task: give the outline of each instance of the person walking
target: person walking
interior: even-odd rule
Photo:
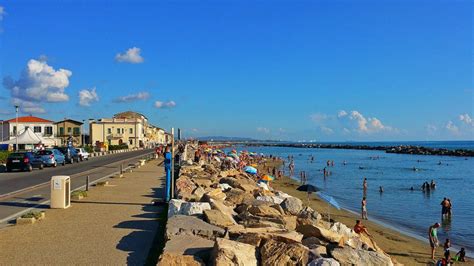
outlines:
[[[435,253],[436,247],[440,246],[439,245],[439,241],[437,235],[437,230],[440,226],[440,224],[439,223],[435,223],[429,227],[429,229],[428,233],[431,250],[431,255],[432,259],[435,259]]]
[[[367,204],[366,197],[363,197],[362,201],[361,202],[361,213],[362,219],[368,220],[367,208],[366,206]]]

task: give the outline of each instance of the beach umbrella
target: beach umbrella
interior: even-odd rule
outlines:
[[[257,169],[251,166],[248,166],[244,168],[244,170],[246,173],[253,174],[257,174]]]
[[[328,220],[330,223],[330,212],[329,205],[331,205],[335,207],[336,209],[340,210],[340,206],[336,200],[331,196],[327,194],[320,192],[315,193],[324,201],[328,203]]]
[[[299,191],[312,192],[316,192],[321,190],[319,189],[318,188],[314,186],[309,184],[305,184],[305,185],[300,186],[296,189]]]
[[[267,181],[273,181],[275,178],[273,176],[266,174],[264,175],[260,178],[260,180]]]
[[[218,157],[214,157],[214,158],[217,162],[221,162],[221,159]]]
[[[239,156],[237,154],[233,153],[231,154],[230,154],[227,156],[235,158],[239,158]]]
[[[256,168],[257,166],[257,164],[250,164],[250,166]]]

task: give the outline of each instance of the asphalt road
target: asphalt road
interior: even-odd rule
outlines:
[[[91,158],[87,161],[71,164],[67,164],[64,166],[58,166],[55,168],[44,168],[43,170],[35,169],[31,172],[20,172],[0,173],[0,196],[9,193],[50,181],[52,176],[63,175],[71,176],[80,173],[109,165],[115,162],[146,154],[152,152],[152,150],[139,150],[137,151],[114,154]]]
[[[66,175],[71,176],[71,189],[73,190],[85,185],[87,176],[89,176],[90,183],[111,175],[115,175],[120,169],[121,164],[125,168],[131,164],[135,163],[144,156],[153,152],[153,149],[114,154],[92,158],[87,161],[65,166],[59,166],[55,168],[46,168],[43,170],[36,169],[31,172],[0,173],[0,228],[6,225],[16,217],[33,208],[37,210],[48,209],[49,205],[45,203],[50,200],[50,188],[49,184],[51,177],[57,175]],[[18,191],[22,189],[22,192],[7,196],[6,194]],[[44,186],[37,186],[45,182],[49,182]]]

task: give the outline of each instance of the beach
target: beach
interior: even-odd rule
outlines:
[[[367,221],[363,220],[363,224],[367,227],[369,232],[377,244],[388,254],[397,260],[397,261],[406,265],[426,265],[434,262],[431,257],[429,244],[413,237],[408,236],[369,220]],[[329,207],[331,219],[345,224],[349,226],[354,225],[356,220],[361,217],[344,209],[338,210],[320,199],[316,196],[312,196],[308,205],[323,215],[326,220]],[[307,196],[306,192],[297,191],[296,188],[301,185],[296,181],[284,175],[281,179],[277,179],[272,183],[272,187],[299,198],[307,203]],[[444,252],[441,246],[436,251],[436,257],[440,258]],[[458,265],[474,265],[472,259],[468,262],[461,263]]]

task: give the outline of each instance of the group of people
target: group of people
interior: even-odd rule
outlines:
[[[459,252],[457,252],[454,258],[451,257],[451,253],[450,250],[451,246],[451,242],[449,238],[447,238],[444,243],[443,248],[444,252],[443,257],[437,263],[437,265],[450,265],[455,261],[459,261],[464,262],[466,261],[465,254],[465,249],[461,248]],[[429,241],[431,249],[431,257],[434,261],[435,257],[435,251],[436,249],[440,244],[438,239],[437,230],[441,225],[439,223],[435,223],[429,227],[428,232]]]
[[[430,192],[428,191],[436,189],[436,184],[434,180],[430,180],[432,181],[429,184],[427,181],[423,183],[423,185],[421,187],[422,191]]]

